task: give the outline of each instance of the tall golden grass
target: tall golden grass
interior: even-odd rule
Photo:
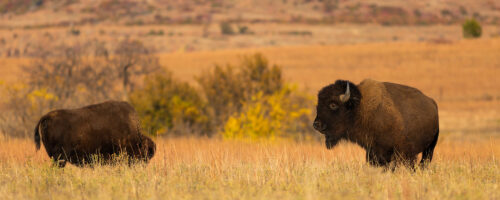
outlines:
[[[157,139],[158,148],[157,153],[148,165],[143,164],[130,167],[125,164],[80,168],[70,165],[63,169],[53,167],[43,148],[36,153],[32,141],[15,139],[1,139],[0,144],[0,196],[4,199],[271,199],[448,199],[500,199],[499,185],[500,177],[499,169],[500,143],[499,136],[462,136],[455,134],[444,134],[436,147],[435,157],[428,169],[413,171],[406,168],[397,168],[395,172],[385,172],[381,169],[368,166],[364,160],[364,150],[352,144],[344,143],[332,150],[326,150],[323,144],[283,141],[272,143],[251,143],[198,138]]]
[[[241,56],[260,51],[272,62],[283,66],[285,78],[298,84],[312,93],[321,87],[340,78],[358,82],[365,78],[402,83],[416,87],[437,100],[440,108],[440,123],[442,132],[437,146],[434,160],[428,169],[414,172],[405,168],[399,168],[393,173],[368,166],[364,160],[364,153],[357,145],[343,144],[331,151],[326,150],[323,144],[282,141],[274,143],[249,143],[211,139],[157,139],[158,151],[150,164],[130,167],[124,164],[83,168],[69,166],[64,169],[53,168],[44,150],[36,152],[31,140],[0,138],[0,199],[233,199],[398,199],[500,199],[499,185],[500,129],[500,86],[498,77],[500,73],[500,39],[482,39],[444,44],[416,43],[407,42],[346,45],[279,47],[160,55],[161,61],[180,78],[189,81],[216,63],[237,63]],[[2,59],[0,64],[11,68],[0,67],[0,79],[10,81],[20,81],[20,69],[15,67],[28,61],[24,59]]]

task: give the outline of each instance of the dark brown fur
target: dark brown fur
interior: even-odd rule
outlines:
[[[357,86],[347,81],[338,80],[335,84],[327,86],[320,91],[318,95],[317,116],[313,127],[325,135],[327,149],[335,146],[339,140],[344,139],[358,144],[367,151],[366,158],[369,163],[376,166],[389,166],[390,162],[403,163],[414,166],[418,154],[422,153],[421,165],[432,160],[433,153],[439,134],[438,111],[437,105],[434,100],[425,95],[417,89],[399,84],[369,80],[365,80]],[[350,99],[343,103],[338,96],[345,94],[348,82],[350,87]]]
[[[37,150],[40,148],[40,136],[48,155],[62,167],[68,162],[80,166],[89,163],[95,155],[99,155],[103,162],[107,162],[111,161],[113,156],[122,152],[125,153],[132,159],[147,161],[153,157],[156,149],[155,143],[148,137],[141,134],[140,127],[136,112],[132,106],[126,102],[109,101],[103,103],[92,105],[77,109],[67,109],[51,111],[42,117],[36,126],[34,133]]]

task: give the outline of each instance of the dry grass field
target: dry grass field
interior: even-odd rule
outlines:
[[[49,44],[72,43],[90,40],[97,40],[106,42],[111,45],[117,43],[126,38],[137,39],[161,53],[178,53],[202,51],[227,50],[238,48],[277,47],[296,45],[328,45],[396,42],[400,41],[440,43],[450,43],[462,40],[461,25],[398,26],[385,26],[374,24],[361,25],[351,24],[337,24],[333,25],[317,24],[282,24],[278,23],[246,24],[233,24],[234,30],[239,26],[247,26],[253,34],[222,35],[219,24],[211,24],[206,26],[196,25],[155,25],[133,26],[104,25],[69,27],[54,27],[35,29],[25,29],[21,28],[5,29],[0,28],[0,57],[8,55],[12,57],[22,57],[33,52],[36,46],[45,46]],[[500,26],[484,24],[482,38],[498,38],[500,34]],[[80,31],[78,35],[73,34],[72,30]]]
[[[27,140],[0,140],[0,196],[4,199],[499,199],[500,163],[500,139],[498,135],[485,137],[444,134],[437,146],[434,160],[428,169],[414,172],[405,168],[399,168],[394,172],[385,172],[381,169],[368,166],[364,160],[364,153],[359,147],[349,144],[342,144],[329,152],[323,144],[315,143],[278,142],[272,143],[250,143],[212,139],[157,139],[158,152],[149,165],[141,165],[130,167],[124,164],[118,164],[114,166],[97,166],[93,168],[80,168],[70,165],[63,169],[53,168],[43,148],[39,152],[35,152],[34,144]]]
[[[243,56],[259,52],[269,59],[271,63],[282,66],[285,80],[296,84],[313,96],[321,87],[338,79],[346,79],[358,83],[364,78],[401,83],[416,87],[437,100],[439,108],[441,133],[436,149],[434,160],[428,169],[414,172],[405,168],[399,168],[394,172],[385,172],[381,169],[368,166],[365,162],[363,149],[351,144],[343,144],[329,151],[322,143],[308,142],[279,141],[271,143],[251,143],[201,138],[155,138],[158,145],[157,153],[150,164],[129,167],[123,164],[90,168],[80,168],[70,165],[63,169],[53,168],[44,150],[36,152],[32,140],[25,139],[0,138],[0,199],[325,199],[500,199],[500,134],[500,38],[485,38],[474,40],[456,40],[444,42],[417,42],[413,40],[372,43],[326,45],[297,42],[303,45],[287,45],[279,46],[253,45],[248,48],[235,49],[231,48],[214,51],[178,52],[160,51],[158,55],[162,64],[172,71],[175,77],[195,85],[194,77],[209,70],[216,64],[238,64]],[[0,83],[7,84],[23,81],[22,65],[31,62],[27,57],[13,58],[0,57]]]
[[[193,1],[143,0],[0,0],[0,200],[21,199],[294,199],[500,199],[500,0],[442,0],[438,1],[360,0],[339,1],[335,0],[199,0]],[[150,163],[130,166],[122,160],[113,165],[99,165],[81,168],[69,164],[62,169],[53,166],[43,147],[37,152],[32,138],[15,138],[4,126],[28,128],[31,137],[30,117],[38,119],[38,114],[17,115],[15,111],[43,109],[45,104],[36,104],[37,98],[63,105],[42,86],[33,92],[17,97],[16,88],[30,81],[23,67],[30,66],[41,52],[63,49],[59,45],[84,44],[88,42],[101,42],[106,52],[116,56],[120,42],[137,40],[157,56],[161,65],[173,72],[173,77],[200,89],[195,77],[205,74],[216,65],[239,65],[243,57],[259,53],[269,60],[270,64],[281,66],[284,81],[297,85],[301,93],[314,97],[319,89],[341,78],[357,83],[367,78],[413,86],[437,101],[439,110],[440,135],[431,164],[426,169],[398,167],[392,172],[366,164],[364,150],[353,144],[342,142],[332,150],[327,150],[324,143],[315,140],[295,141],[281,138],[274,140],[253,142],[225,139],[219,134],[209,138],[192,136],[190,131],[185,131],[185,137],[154,137],[158,149]],[[482,36],[478,39],[463,39],[462,24],[472,17],[482,25]],[[68,98],[76,102],[88,102],[87,98]],[[161,101],[172,93],[161,93]],[[68,85],[69,90],[86,90]],[[108,75],[103,80],[113,79]]]

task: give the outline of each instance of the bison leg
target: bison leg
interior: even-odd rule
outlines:
[[[437,143],[439,135],[439,128],[436,133],[433,140],[429,146],[422,152],[422,159],[420,163],[421,168],[425,168],[427,164],[431,162],[432,161],[434,149]]]
[[[417,156],[400,155],[398,158],[394,159],[397,166],[404,166],[409,168],[414,171],[416,171]]]
[[[57,160],[59,161],[55,161],[55,164],[60,168],[64,168],[67,162],[66,160]]]
[[[409,163],[410,168],[415,172],[416,170],[417,156],[414,156],[410,158]]]
[[[394,172],[396,167],[401,166],[407,167],[414,170],[415,172],[415,165],[417,161],[417,159],[416,155],[406,153],[402,153],[398,151],[393,151],[391,159],[392,163],[390,166],[390,167]]]
[[[379,162],[380,166],[384,167],[385,171],[386,170],[390,168],[393,172],[394,170],[394,165],[390,165],[394,154],[394,150],[392,149],[388,150],[383,151],[376,156],[379,158]]]
[[[366,150],[366,160],[370,165],[375,166],[379,166],[379,164],[378,159],[375,153],[371,150]]]
[[[58,167],[60,168],[64,168],[66,164],[67,160],[67,158],[65,154],[63,149],[60,147],[55,147],[57,148],[53,148],[49,153],[48,151],[49,156],[52,160],[53,161],[53,165]]]
[[[84,167],[89,161],[90,157],[83,153],[82,152],[72,151],[70,155],[69,156],[70,162],[75,165],[79,167]]]
[[[67,162],[62,155],[58,155],[56,156],[52,156],[53,166],[56,166],[60,168],[64,168]]]
[[[368,149],[366,153],[366,158],[370,165],[374,166],[378,166],[387,167],[391,161],[391,158],[393,154],[393,152],[392,150],[388,151],[380,151],[378,152],[372,149]]]

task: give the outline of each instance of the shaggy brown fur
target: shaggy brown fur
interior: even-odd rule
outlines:
[[[347,81],[340,80],[333,84],[325,87],[318,94],[317,116],[314,125],[316,129],[325,135],[327,148],[332,148],[339,140],[344,139],[357,143],[367,151],[366,157],[369,164],[380,166],[388,166],[390,162],[394,160],[403,162],[413,166],[419,153],[423,153],[421,163],[430,162],[439,135],[438,110],[435,101],[426,96],[417,89],[402,85],[385,82],[379,82],[372,80],[364,80],[357,86]],[[350,99],[342,103],[340,96],[346,93],[348,83],[350,87]]]
[[[126,102],[110,101],[99,104],[91,105],[78,109],[58,110],[52,111],[42,117],[36,126],[34,133],[37,150],[40,148],[40,137],[49,156],[63,168],[67,161],[78,166],[82,166],[89,163],[95,155],[100,155],[103,162],[108,162],[112,160],[113,155],[124,152],[132,159],[147,161],[153,157],[156,149],[155,143],[148,137],[141,134],[140,127],[134,108]]]

